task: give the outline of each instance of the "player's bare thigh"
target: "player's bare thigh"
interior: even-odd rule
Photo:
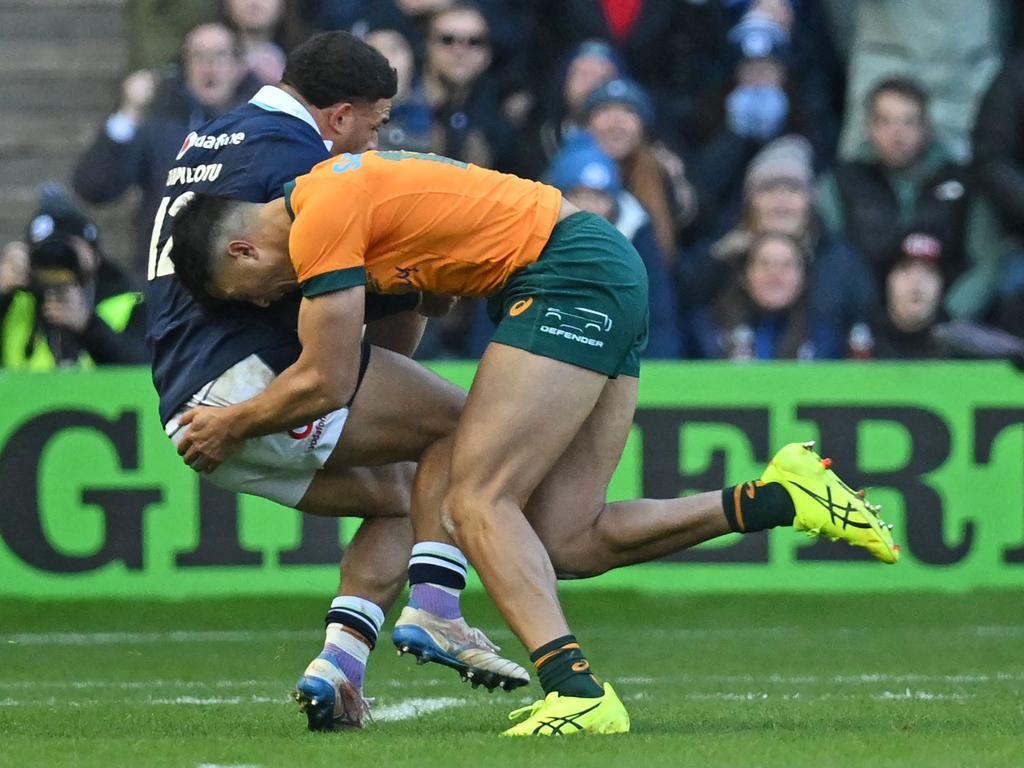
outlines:
[[[413,360],[385,349],[374,347],[362,383],[352,403],[341,439],[324,466],[324,471],[355,466],[370,466],[402,461],[415,461],[431,443],[454,432],[467,395],[462,389],[440,377]]]
[[[480,500],[511,499],[521,508],[570,444],[591,413],[607,381],[605,376],[579,367],[502,344],[491,343],[483,356],[456,433],[452,455],[450,491]]]
[[[637,400],[638,378],[621,376],[607,382],[595,407],[570,444],[531,496],[525,511],[528,519],[548,550],[557,569],[559,554],[593,533],[594,522],[604,507],[609,483],[620,460],[633,420]]]

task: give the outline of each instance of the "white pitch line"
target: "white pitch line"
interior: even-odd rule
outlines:
[[[436,698],[414,698],[392,704],[385,704],[371,708],[372,720],[385,722],[407,720],[417,718],[427,714],[458,706],[462,706],[472,703],[466,699],[446,697],[438,697]]]
[[[790,685],[813,684],[864,685],[879,683],[944,683],[963,684],[997,682],[1014,682],[1024,680],[1024,671],[1001,671],[988,674],[940,674],[906,673],[895,674],[879,673],[867,673],[856,675],[821,676],[817,675],[699,675],[675,675],[655,677],[642,676],[617,678],[616,682],[621,684],[646,685],[661,683],[701,682],[706,683],[743,684],[769,684]]]
[[[894,692],[886,691],[880,694],[872,695],[873,699],[886,701],[909,700],[931,701],[938,700],[964,700],[969,698],[973,698],[973,695],[952,693],[935,693],[927,691],[913,691],[909,688],[901,692]]]
[[[0,636],[0,644],[4,643],[16,645],[72,645],[77,646],[100,645],[124,645],[162,643],[195,643],[246,642],[270,640],[314,640],[322,637],[322,632],[311,630],[209,630],[197,631],[176,630],[163,632],[97,632],[75,633],[54,632],[36,633],[18,633]]]
[[[372,720],[384,722],[394,722],[413,719],[454,707],[470,705],[472,701],[468,699],[448,697],[422,697],[407,699],[371,707]],[[258,704],[271,704],[280,705],[290,703],[287,697],[248,696],[249,697],[185,696],[166,698],[150,698],[134,701],[130,700],[122,701],[122,705],[145,706],[240,706]],[[39,706],[76,708],[90,706],[109,706],[109,701],[62,699],[51,697],[44,699],[30,699],[22,700],[10,698],[0,699],[0,707]]]
[[[111,681],[97,680],[56,681],[60,685],[74,689],[97,689],[142,690],[153,688],[173,688],[206,690],[211,689],[229,688],[282,687],[282,680],[224,680],[202,681],[156,679],[149,681]],[[39,681],[10,681],[0,683],[0,690],[7,689],[15,690],[39,687],[44,684]],[[48,681],[44,685],[54,685],[55,681]]]
[[[943,683],[967,685],[997,682],[1024,682],[1024,671],[998,671],[986,674],[865,673],[858,675],[821,676],[817,675],[700,675],[637,676],[616,678],[615,682],[624,685],[642,686],[685,683],[759,685],[789,685],[822,684],[850,686],[855,685],[920,683],[930,684]],[[248,690],[255,688],[274,688],[283,690],[288,686],[280,679],[225,679],[200,681],[192,680],[155,679],[147,680],[0,681],[0,690],[22,690],[57,685],[77,690],[104,689],[124,690],[179,689],[190,691],[203,691],[227,689]],[[448,681],[437,678],[423,677],[419,679],[412,677],[378,680],[370,679],[369,689],[380,688],[431,688],[446,685]]]
[[[19,633],[0,635],[0,644],[25,645],[125,645],[163,643],[201,643],[306,640],[313,642],[322,637],[322,631],[312,630],[181,630],[157,632],[65,632]],[[650,638],[733,638],[750,633],[783,637],[806,637],[809,631],[804,627],[785,626],[776,627],[644,629],[644,636]],[[987,638],[1024,636],[1024,625],[983,625],[945,628],[914,629],[913,634],[918,637],[934,634]],[[893,631],[867,627],[814,628],[815,637],[873,635]],[[595,628],[587,632],[588,637],[606,636],[614,632],[621,636],[621,629]],[[500,637],[508,635],[507,629],[487,629],[489,635]]]

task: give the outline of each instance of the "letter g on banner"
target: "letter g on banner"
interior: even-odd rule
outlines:
[[[81,504],[98,506],[103,513],[105,527],[104,542],[97,552],[84,556],[69,555],[54,549],[44,530],[38,491],[40,463],[48,443],[63,430],[83,429],[98,433],[107,439],[115,450],[122,470],[138,469],[138,415],[131,411],[124,412],[116,419],[111,420],[93,412],[77,410],[65,410],[45,413],[28,420],[14,431],[0,452],[0,497],[3,509],[0,515],[0,536],[10,550],[27,564],[44,571],[70,573],[93,570],[114,561],[121,561],[128,569],[141,569],[143,565],[143,512],[150,505],[162,500],[163,492],[156,488],[127,489],[119,488],[95,488],[81,490]]]

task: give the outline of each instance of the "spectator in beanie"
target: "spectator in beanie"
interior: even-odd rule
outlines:
[[[834,323],[812,323],[807,295],[808,279],[808,255],[801,245],[789,235],[769,232],[755,237],[746,253],[739,257],[729,284],[712,305],[699,308],[693,312],[692,325],[698,357],[740,360],[811,359],[821,356],[816,353],[817,347],[833,350],[842,349],[842,339]]]
[[[580,128],[581,113],[587,97],[595,90],[611,80],[624,76],[623,65],[617,53],[608,43],[600,40],[589,40],[582,43],[571,52],[563,68],[563,77],[556,81],[557,88],[552,89],[547,99],[548,103],[540,112],[537,124],[531,128],[527,149],[530,156],[525,170],[528,177],[537,179],[548,166],[561,147],[565,139]]]
[[[701,150],[697,173],[706,205],[718,213],[714,222],[719,233],[724,223],[734,217],[742,202],[742,189],[739,182],[748,163],[767,143],[786,133],[798,133],[809,139],[815,157],[826,164],[833,156],[838,124],[825,95],[814,98],[792,68],[792,51],[788,33],[769,17],[751,11],[730,34],[733,77],[727,87],[712,95],[702,112]]]
[[[926,232],[940,242],[943,257],[941,266],[948,280],[954,277],[963,269],[968,202],[966,170],[952,161],[951,154],[933,134],[928,113],[928,97],[918,83],[906,77],[890,77],[878,82],[867,95],[865,141],[851,160],[840,161],[833,172],[820,180],[817,201],[818,211],[826,225],[844,236],[870,264],[880,284],[888,270],[892,256],[908,231]]]
[[[582,112],[582,123],[604,152],[616,162],[625,187],[642,205],[652,219],[658,242],[663,254],[670,264],[674,262],[679,242],[696,218],[698,209],[697,192],[687,177],[684,162],[665,146],[650,139],[649,132],[654,120],[654,107],[646,92],[636,82],[617,78],[606,83],[592,92],[585,101]]]
[[[815,217],[811,203],[813,173],[810,144],[802,136],[784,136],[768,144],[751,162],[744,181],[744,208],[725,236],[702,248],[696,249],[678,264],[677,276],[683,308],[713,302],[735,269],[734,265],[746,253],[757,236],[771,232],[786,234],[796,240],[811,257],[809,262],[810,310],[813,323],[838,324],[841,334],[846,334],[854,324],[869,320],[874,301],[875,292],[870,272],[860,256]],[[828,358],[841,357],[843,349],[829,347],[830,333],[817,343],[814,356]]]
[[[61,188],[45,187],[39,210],[31,221],[25,242],[9,243],[0,255],[0,368],[43,371],[60,366],[87,366],[109,364],[139,364],[149,360],[144,340],[145,322],[140,293],[132,291],[125,274],[101,255],[96,225],[74,207]]]
[[[929,234],[911,233],[904,238],[898,249],[898,253],[885,278],[885,298],[883,311],[873,324],[874,357],[884,359],[912,359],[941,357],[941,350],[932,332],[940,320],[944,277],[942,266],[942,242]]]
[[[141,71],[130,74],[122,85],[122,101],[118,111],[106,120],[93,142],[78,160],[73,176],[73,189],[89,203],[110,203],[134,187],[140,188],[142,196],[135,219],[135,244],[131,259],[134,275],[145,275],[153,220],[165,188],[166,177],[188,133],[212,117],[226,111],[252,97],[260,83],[246,71],[235,34],[221,23],[196,25],[186,36],[182,48],[182,68],[159,82],[153,72]]]
[[[622,187],[617,166],[587,133],[579,132],[569,139],[563,149],[554,159],[546,180],[562,191],[566,200],[583,210],[598,214],[613,224],[633,245],[643,260],[649,279],[650,330],[645,356],[651,358],[675,359],[680,357],[682,351],[678,324],[679,312],[674,285],[654,232],[652,221],[638,200]]]

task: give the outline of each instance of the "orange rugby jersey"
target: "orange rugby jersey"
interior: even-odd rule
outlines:
[[[285,200],[293,219],[288,250],[304,295],[309,297],[362,284],[373,292],[394,293],[415,290],[462,296],[489,296],[501,287],[512,272],[538,259],[557,221],[561,202],[560,192],[553,187],[429,154],[368,151],[360,154],[344,154],[321,163],[287,187]]]

